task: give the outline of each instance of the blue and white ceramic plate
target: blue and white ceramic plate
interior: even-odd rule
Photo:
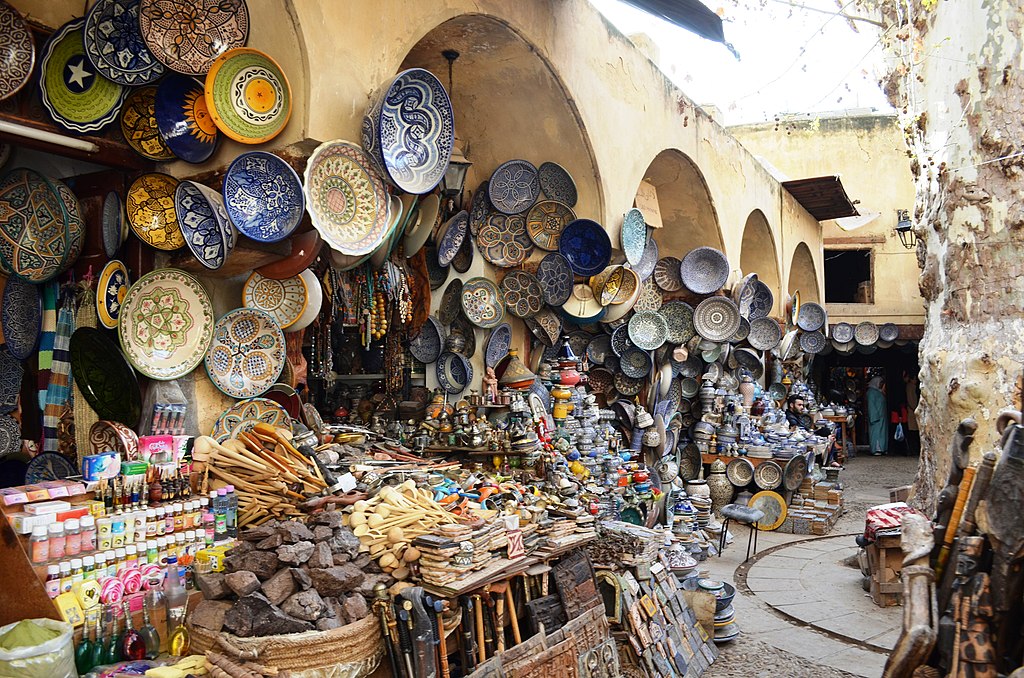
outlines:
[[[753,286],[753,297],[749,304],[746,317],[752,321],[759,318],[765,318],[769,316],[774,304],[774,296],[770,287],[762,281],[758,280]]]
[[[125,266],[120,260],[111,260],[104,267],[98,279],[96,299],[97,312],[100,323],[107,329],[113,329],[117,328],[124,297],[130,286],[129,276]]]
[[[83,37],[86,54],[91,64],[102,76],[116,83],[127,86],[140,86],[154,81],[162,75],[165,69],[148,48],[143,40],[139,25],[139,0],[99,0],[90,10],[86,18]]]
[[[640,263],[646,247],[647,239],[647,227],[641,210],[633,208],[625,213],[620,234],[620,244],[628,262],[635,267]]]
[[[577,219],[566,226],[562,233],[559,245],[559,252],[569,263],[574,273],[583,276],[590,276],[597,275],[608,265],[611,255],[611,243],[606,231],[599,223],[588,219]]]
[[[415,67],[402,72],[386,83],[373,100],[363,120],[362,129],[362,147],[378,166],[378,170],[393,184],[407,193],[424,194],[431,192],[440,182],[449,165],[454,143],[454,117],[448,94],[439,80],[431,72]]]
[[[20,451],[22,446],[22,439],[21,428],[17,420],[10,416],[2,416],[0,419],[0,459]]]
[[[730,270],[727,258],[721,251],[711,247],[699,247],[686,254],[681,263],[680,267],[681,277],[685,286],[692,292],[696,294],[712,294],[722,288],[728,280]]]
[[[489,367],[495,367],[499,361],[508,355],[512,340],[511,326],[507,323],[503,323],[492,330],[488,339],[485,352],[485,364]]]
[[[460,354],[452,352],[445,352],[438,358],[435,369],[438,382],[442,389],[451,394],[458,394],[465,390],[473,378],[473,369],[468,360]]]
[[[422,363],[429,364],[436,361],[441,353],[445,337],[445,331],[443,326],[434,316],[428,316],[427,321],[422,326],[418,335],[410,341],[409,349],[413,356]]]
[[[5,343],[9,352],[18,360],[24,360],[34,351],[39,335],[41,323],[41,314],[39,290],[37,286],[15,277],[9,277],[3,291],[2,306],[0,310],[0,320],[3,326]]]
[[[235,233],[224,207],[221,195],[209,187],[190,181],[181,181],[175,190],[175,209],[180,227],[187,246],[203,266],[212,270],[220,269],[235,245]]]
[[[520,265],[529,257],[534,247],[527,231],[525,216],[520,214],[511,215],[500,213],[492,213],[479,231],[477,238],[477,245],[485,259],[494,266],[509,268]]]
[[[489,214],[493,209],[488,196],[488,181],[484,180],[473,194],[470,211],[469,229],[471,234],[476,237],[481,227],[486,223]]]
[[[7,99],[19,92],[30,79],[35,62],[36,52],[35,43],[30,28],[18,11],[5,2],[0,2],[0,61],[4,66],[0,71],[0,100]]]
[[[571,265],[565,257],[557,253],[552,253],[545,256],[539,264],[536,276],[542,287],[545,302],[552,306],[561,306],[567,301],[572,293],[574,279]]]
[[[104,250],[108,257],[114,258],[127,236],[127,225],[124,215],[124,208],[123,203],[118,193],[111,190],[105,197],[102,210],[102,223],[101,227]]]
[[[539,181],[543,192],[546,197],[564,204],[571,208],[575,206],[578,199],[577,188],[571,175],[561,166],[553,162],[543,162],[538,169]]]
[[[653,274],[659,258],[659,249],[655,240],[651,238],[647,240],[641,259],[633,268],[642,281],[648,280]]]
[[[222,191],[226,211],[231,221],[240,233],[253,240],[260,242],[277,242],[289,236],[301,222],[305,207],[305,199],[300,178],[293,168],[276,155],[261,151],[253,151],[238,156],[231,164],[225,174]]]
[[[215,151],[219,135],[218,130],[210,114],[205,97],[203,84],[193,78],[172,72],[159,82],[155,100],[154,111],[160,136],[176,157],[190,163],[202,163],[209,159]]]
[[[21,362],[13,356],[5,346],[0,346],[0,414],[6,414],[14,411],[17,407],[24,371]]]
[[[443,232],[438,241],[437,249],[438,261],[441,266],[448,266],[459,252],[467,233],[469,221],[469,214],[466,210],[462,210],[452,217],[443,228]]]
[[[537,168],[527,161],[518,159],[505,162],[496,169],[488,181],[488,196],[493,207],[504,214],[514,215],[524,213],[537,202],[541,191]]]

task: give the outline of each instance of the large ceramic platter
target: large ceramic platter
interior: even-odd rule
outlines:
[[[258,242],[277,242],[289,236],[301,222],[306,207],[301,181],[294,169],[278,156],[262,151],[253,151],[240,155],[232,162],[224,176],[222,192],[225,208],[231,221],[241,234]]]
[[[504,320],[505,309],[501,292],[495,283],[487,278],[477,277],[469,280],[462,286],[461,301],[462,309],[468,319],[476,326],[488,329],[498,326]]]
[[[89,60],[98,73],[110,80],[124,86],[139,86],[153,82],[163,74],[164,67],[149,50],[143,41],[139,26],[139,0],[99,0],[87,14],[84,30],[84,47]]]
[[[577,187],[571,175],[561,166],[553,162],[543,162],[538,169],[538,175],[541,188],[545,196],[549,199],[566,205],[570,208],[575,207],[578,197]]]
[[[229,396],[240,399],[256,397],[266,392],[279,378],[287,359],[284,333],[269,314],[253,308],[240,308],[229,312],[218,320],[214,328],[213,338],[204,360],[207,373],[216,387]]]
[[[523,318],[533,315],[540,311],[544,304],[543,290],[536,277],[525,271],[519,270],[514,270],[507,273],[502,280],[500,286],[503,295],[506,308],[512,315]]]
[[[244,0],[141,0],[138,23],[146,44],[157,59],[170,69],[184,74],[201,75],[209,71],[214,60],[226,51],[246,45],[249,29],[249,12]]]
[[[142,408],[141,392],[135,372],[126,361],[116,343],[101,330],[82,326],[71,335],[69,352],[72,374],[74,381],[92,408],[101,419],[117,421],[129,427],[135,427],[139,424]]]
[[[6,1],[0,0],[0,101],[8,98],[19,92],[30,79],[35,61],[35,44],[28,26],[20,14]]]
[[[305,269],[299,274],[305,287],[306,293],[306,301],[304,310],[297,320],[288,327],[288,333],[297,332],[309,326],[319,315],[323,305],[324,290],[320,280],[311,269]]]
[[[762,281],[758,280],[752,285],[752,297],[749,302],[746,317],[752,321],[759,318],[765,318],[770,315],[774,302],[774,296],[769,286]]]
[[[630,340],[639,348],[648,351],[657,349],[666,342],[668,335],[668,328],[666,320],[658,311],[639,311],[630,318],[627,326]]]
[[[307,305],[307,292],[305,283],[301,275],[278,280],[266,277],[254,271],[245,282],[242,295],[244,306],[262,311],[270,315],[282,329],[290,328],[302,315]]]
[[[659,260],[659,249],[657,243],[653,238],[648,238],[643,254],[638,264],[633,267],[641,281],[645,281],[652,276]]]
[[[486,222],[489,213],[493,211],[493,207],[488,196],[488,181],[484,180],[473,194],[470,209],[470,218],[469,227],[471,235],[475,238],[477,235],[481,226]]]
[[[122,349],[130,363],[143,374],[157,380],[171,380],[186,375],[202,362],[213,336],[214,316],[211,301],[205,289],[198,280],[181,270],[168,268],[154,271],[144,276],[129,289],[125,297],[118,326],[118,333]]]
[[[12,355],[6,346],[0,345],[0,414],[7,414],[17,409],[24,372],[21,362]]]
[[[154,113],[161,138],[176,157],[191,163],[202,163],[211,157],[217,147],[218,129],[212,118],[202,84],[194,78],[174,73],[163,78],[158,85],[154,105]]]
[[[642,212],[635,207],[625,213],[620,233],[620,244],[628,262],[634,267],[638,265],[644,253],[648,237],[647,226]]]
[[[123,203],[119,194],[114,191],[109,191],[104,199],[101,216],[101,228],[104,251],[110,259],[114,258],[127,237],[128,231],[128,226],[126,222]]]
[[[454,144],[454,118],[450,100],[444,87],[432,73],[419,67],[401,72],[383,85],[371,102],[362,123],[362,142],[364,150],[373,158],[378,170],[392,183],[404,192],[415,194],[425,194],[430,192],[440,183],[449,165]]]
[[[236,234],[227,214],[221,194],[206,186],[187,180],[179,183],[175,192],[175,210],[185,243],[202,265],[211,270],[220,269],[235,246]]]
[[[454,258],[452,259],[451,266],[456,272],[462,273],[466,273],[472,265],[475,254],[475,240],[467,234]]]
[[[557,252],[545,256],[538,266],[536,277],[541,284],[545,302],[553,306],[559,306],[565,303],[572,293],[574,279],[572,269],[567,259]]]
[[[515,215],[523,213],[530,209],[538,199],[541,191],[537,168],[528,161],[516,159],[505,162],[496,169],[488,181],[488,194],[493,207],[504,214]]]
[[[884,323],[879,328],[879,338],[881,341],[894,342],[899,338],[899,327],[894,323]]]
[[[53,186],[41,175],[32,170],[18,168],[0,177],[0,257],[7,268],[16,276],[33,283],[45,282],[58,274],[63,268],[70,250],[70,234],[65,227],[65,213],[62,199]]]
[[[451,264],[465,240],[468,231],[469,215],[468,211],[462,210],[454,215],[445,225],[437,243],[438,261],[440,265],[446,266]]]
[[[679,345],[687,342],[694,336],[695,332],[693,325],[693,308],[685,302],[680,300],[674,300],[666,303],[661,307],[660,312],[667,322],[668,333],[666,338],[668,342]]]
[[[640,294],[632,308],[637,311],[657,311],[662,307],[663,303],[662,293],[654,281],[650,277],[641,284]]]
[[[748,501],[748,506],[761,510],[764,514],[763,518],[757,522],[757,528],[762,531],[772,531],[779,527],[785,520],[788,512],[785,500],[777,492],[766,490],[757,493]]]
[[[778,323],[773,318],[757,318],[750,321],[750,331],[748,335],[747,340],[753,348],[764,351],[772,350],[778,345],[782,337],[782,331]]]
[[[861,346],[870,346],[876,343],[879,338],[879,331],[877,325],[869,321],[860,322],[855,328],[854,333],[854,338],[857,344]]]
[[[736,306],[731,300],[725,297],[709,297],[695,307],[693,319],[695,328],[698,334],[706,339],[716,342],[724,342],[733,336],[739,328],[740,315]]]
[[[175,158],[174,154],[161,137],[155,114],[155,102],[158,89],[156,85],[133,88],[126,98],[120,113],[120,125],[123,137],[132,149],[144,158],[157,161],[167,161]]]
[[[47,42],[44,48],[40,65],[39,83],[44,106],[52,118],[61,126],[73,132],[82,133],[96,132],[116,120],[127,93],[127,88],[100,75],[88,60],[83,41],[84,18],[72,20],[56,31]]]
[[[561,333],[562,327],[562,321],[558,314],[549,308],[545,308],[533,317],[524,319],[524,322],[534,336],[546,346],[551,347],[556,343]]]
[[[577,218],[571,208],[564,204],[553,200],[545,200],[536,203],[527,214],[527,229],[530,239],[540,248],[547,251],[557,251],[562,231],[566,225]]]
[[[518,214],[491,213],[478,233],[477,244],[484,258],[493,265],[505,268],[515,267],[524,262],[533,250],[533,243],[528,235],[525,216]]]
[[[382,178],[373,170],[369,157],[357,146],[345,141],[331,141],[318,147],[308,161],[304,176],[304,190],[306,198],[306,208],[310,215],[314,226],[331,246],[344,254],[359,255],[372,253],[385,237],[388,225],[387,192]]]
[[[714,248],[708,247],[699,247],[689,252],[682,260],[680,270],[681,279],[688,290],[696,294],[712,294],[722,288],[728,280],[730,270],[728,260],[722,252]]]
[[[68,270],[77,260],[81,252],[85,228],[80,202],[74,192],[62,181],[52,178],[46,177],[46,181],[50,184],[52,190],[57,193],[62,205],[64,217],[64,228],[67,239],[67,245],[65,258],[60,270],[62,272]]]
[[[41,313],[39,287],[17,278],[12,277],[7,280],[3,290],[2,305],[0,305],[0,320],[2,324],[5,344],[9,352],[18,360],[25,360],[34,351],[39,335],[42,317]]]
[[[279,65],[269,56],[255,49],[240,47],[227,51],[215,59],[205,79],[205,98],[212,120],[220,131],[230,138],[241,143],[256,144],[267,142],[277,136],[287,124],[290,118],[292,103],[290,85]]]
[[[845,322],[840,322],[832,327],[831,334],[834,343],[844,344],[854,341],[854,326]]]
[[[290,430],[292,425],[291,420],[286,410],[278,403],[270,399],[257,397],[238,401],[218,417],[214,424],[211,436],[220,442],[236,436],[240,432],[248,431],[257,423],[263,423]]]
[[[783,488],[788,491],[795,492],[799,489],[808,473],[808,468],[807,457],[802,454],[798,454],[790,458],[786,464],[783,471]]]
[[[145,243],[159,250],[176,250],[186,245],[177,217],[175,206],[175,194],[178,184],[178,180],[166,174],[150,173],[139,176],[132,184],[129,189],[126,202],[126,210],[129,222],[134,232]]]
[[[588,219],[576,219],[564,228],[559,244],[559,253],[566,258],[575,274],[585,276],[597,275],[608,265],[611,255],[611,243],[606,231],[599,223]]]
[[[124,298],[130,285],[128,272],[124,264],[118,260],[111,260],[104,267],[98,279],[96,293],[96,303],[99,322],[107,329],[113,329],[117,327]]]
[[[827,314],[824,308],[819,304],[812,302],[806,302],[801,305],[797,317],[797,326],[805,332],[811,332],[819,330],[827,324]]]
[[[416,359],[425,364],[429,364],[435,362],[442,351],[445,337],[445,331],[443,325],[432,316],[428,316],[427,321],[422,325],[418,334],[410,340],[409,350]]]
[[[802,351],[811,354],[818,354],[825,350],[828,342],[821,332],[816,330],[811,332],[803,332],[800,336],[799,344]]]

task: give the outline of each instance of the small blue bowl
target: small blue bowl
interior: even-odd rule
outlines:
[[[299,176],[292,167],[276,155],[261,151],[252,151],[238,156],[230,165],[224,177],[222,192],[225,207],[232,223],[242,234],[255,241],[262,242],[277,242],[286,238],[297,228],[303,217],[305,206],[303,189]]]
[[[203,84],[193,78],[179,74],[169,74],[159,82],[155,99],[154,112],[160,136],[176,157],[190,163],[200,164],[210,158],[216,149],[219,133],[207,107]]]

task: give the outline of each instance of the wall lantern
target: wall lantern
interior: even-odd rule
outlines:
[[[462,206],[462,196],[468,171],[472,164],[466,157],[456,140],[452,152],[450,162],[442,180],[441,192],[448,206],[449,213],[455,209],[456,202],[460,211]],[[450,99],[453,95],[453,65],[460,55],[457,50],[448,49],[441,52],[448,64],[449,86],[448,91]]]
[[[913,224],[909,216],[909,210],[897,210],[897,218],[898,222],[895,230],[903,246],[907,249],[915,249],[917,240],[913,228]]]

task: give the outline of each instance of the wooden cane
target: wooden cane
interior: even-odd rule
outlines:
[[[512,629],[513,639],[517,645],[522,642],[515,602],[510,582],[509,586],[505,592],[508,608],[510,624]]]
[[[436,611],[439,641],[439,652],[440,658],[441,678],[450,678],[450,669],[448,659],[448,652],[446,642],[446,637],[443,618],[443,611],[447,606],[447,602],[443,602],[440,609]]]
[[[484,626],[483,607],[481,597],[478,593],[472,596],[474,603],[475,624],[478,641],[477,646],[478,664],[483,664],[486,660],[486,651],[484,639]]]

